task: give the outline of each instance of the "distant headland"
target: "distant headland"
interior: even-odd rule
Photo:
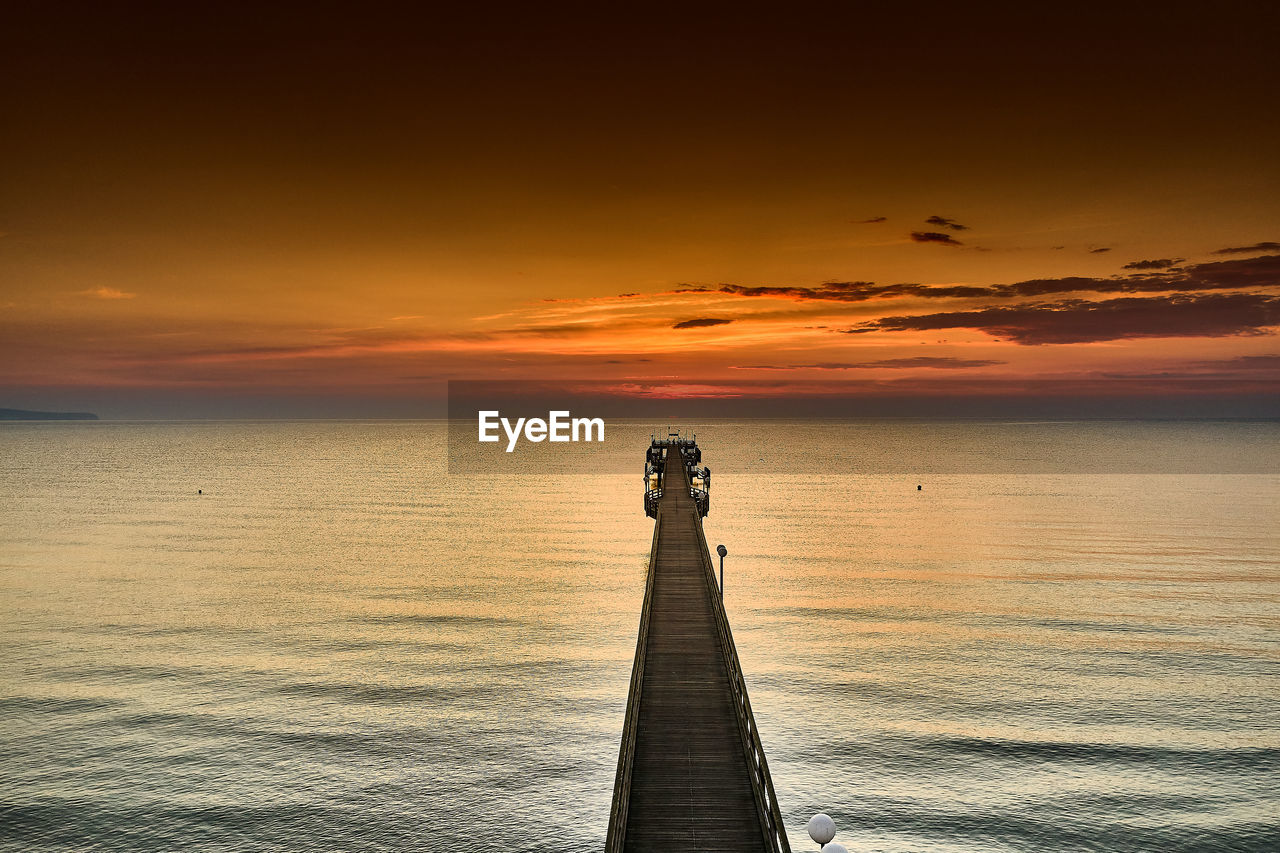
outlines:
[[[58,412],[38,411],[4,408],[0,408],[0,421],[7,420],[99,420],[98,416],[92,413],[84,412]]]

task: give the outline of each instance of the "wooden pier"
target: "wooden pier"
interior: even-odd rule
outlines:
[[[696,467],[701,455],[689,440],[655,441],[650,450],[645,503],[656,520],[607,838],[607,853],[630,851],[762,851],[786,853],[790,850],[700,520],[709,505],[709,470]]]

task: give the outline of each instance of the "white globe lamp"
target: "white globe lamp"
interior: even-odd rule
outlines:
[[[825,853],[827,846],[836,835],[836,828],[833,819],[825,813],[817,813],[808,821],[807,828],[808,834],[822,849]],[[833,853],[840,853],[840,851],[833,851]]]

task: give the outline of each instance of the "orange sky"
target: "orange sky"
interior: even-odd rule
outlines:
[[[665,18],[602,13],[448,15],[370,7],[354,18],[283,6],[269,13],[68,4],[23,12],[0,39],[7,130],[0,143],[5,172],[0,224],[0,407],[91,409],[112,416],[429,414],[450,378],[970,380],[974,378],[1096,380],[1119,376],[1280,380],[1280,121],[1271,105],[1280,77],[1269,40],[1277,14],[1262,3],[1180,12],[990,9],[919,6],[906,13],[844,7]]]

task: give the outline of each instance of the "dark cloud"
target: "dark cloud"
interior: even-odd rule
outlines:
[[[1032,279],[1008,284],[992,285],[985,288],[987,296],[1004,299],[1023,297],[1037,297],[1055,294],[1086,292],[1106,293],[1148,291],[1168,291],[1178,288],[1166,278],[1109,279],[1086,277],[1065,277],[1050,279]]]
[[[1122,265],[1122,269],[1147,271],[1169,269],[1186,260],[1184,259],[1165,259],[1141,260]]]
[[[1212,369],[1251,370],[1280,370],[1280,354],[1243,355],[1227,359],[1219,359],[1194,362],[1191,366]]]
[[[858,221],[854,224],[877,224],[887,221],[888,217],[884,216],[878,216]]]
[[[1109,372],[1101,375],[1111,378],[1136,379],[1169,379],[1211,381],[1216,383],[1251,381],[1273,383],[1280,378],[1280,354],[1263,354],[1239,356],[1228,358],[1185,362],[1170,366],[1162,370],[1149,372]]]
[[[844,331],[851,334],[878,331],[918,331],[961,328],[974,329],[1024,345],[1076,343],[1151,337],[1220,337],[1263,333],[1263,329],[1280,325],[1280,297],[1253,293],[1231,294],[1177,294],[1155,297],[1128,297],[1096,302],[1078,300],[920,315],[883,317]]]
[[[729,284],[723,284],[716,288],[718,292],[750,297],[786,297],[801,300],[812,300],[854,302],[866,301],[884,295],[886,288],[901,287],[914,287],[919,285],[884,286],[865,281],[829,282],[817,287],[791,286],[748,286]],[[705,288],[684,288],[675,292],[705,292]]]
[[[728,324],[734,321],[730,319],[718,318],[696,318],[675,323],[671,328],[676,329],[704,328]]]
[[[961,224],[954,220],[935,215],[925,220],[926,224],[949,228],[957,231],[968,230],[968,226]]]
[[[1280,250],[1280,243],[1272,241],[1264,241],[1248,246],[1230,247],[1217,250],[1211,253],[1217,255],[1240,254],[1254,253],[1268,251],[1276,251]]]
[[[778,365],[738,365],[731,368],[742,370],[849,370],[882,368],[897,369],[922,368],[947,369],[962,369],[1007,364],[1005,361],[985,359],[968,359],[949,357],[918,356],[914,357],[875,360],[860,362],[825,362],[802,364]]]
[[[1208,262],[1170,271],[1164,275],[1112,277],[1069,277],[1027,280],[1006,284],[980,285],[932,285],[909,283],[883,285],[868,281],[826,282],[817,286],[751,286],[721,284],[713,291],[747,297],[780,297],[802,301],[863,302],[875,299],[904,298],[938,299],[949,298],[1000,299],[1032,298],[1071,293],[1126,294],[1210,291],[1249,288],[1280,288],[1280,254],[1257,257]],[[684,287],[676,293],[707,292],[705,287]]]
[[[1090,253],[1104,253],[1112,251],[1111,247],[1102,247],[1098,248],[1090,249]]]
[[[1262,287],[1273,288],[1280,287],[1280,253],[1256,257],[1201,263],[1188,268],[1185,272],[1188,281],[1205,285],[1204,289],[1239,287]]]
[[[912,296],[941,297],[981,297],[989,294],[989,288],[982,286],[933,286],[911,283],[883,285],[865,281],[840,282],[832,281],[816,287],[792,286],[748,286],[723,284],[716,288],[716,292],[752,297],[780,297],[806,301],[810,300],[844,302],[861,302],[873,299]],[[681,292],[705,292],[702,288],[677,290]]]
[[[910,233],[910,239],[916,242],[925,243],[935,243],[954,246],[964,245],[949,235],[939,232],[926,232],[914,231]]]

